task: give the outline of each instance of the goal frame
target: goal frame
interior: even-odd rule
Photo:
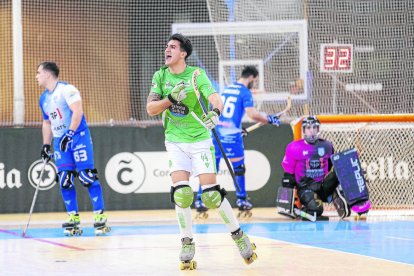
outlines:
[[[315,115],[321,123],[325,130],[330,128],[325,125],[332,124],[362,124],[362,128],[370,128],[370,124],[387,123],[395,123],[396,126],[403,123],[407,123],[407,129],[412,129],[409,126],[414,124],[414,114],[371,114],[373,115],[365,114],[354,114],[350,115]],[[410,200],[406,202],[398,202],[387,204],[389,200],[384,202],[380,201],[376,203],[372,202],[373,203],[370,215],[374,209],[375,215],[383,216],[404,215],[414,215],[413,204]],[[293,140],[297,140],[302,139],[302,128],[301,126],[302,120],[307,116],[303,116],[291,122],[293,134]],[[382,186],[374,183],[385,183],[382,181],[388,181],[392,184],[393,178],[386,180],[380,177],[374,179],[372,183],[377,191]],[[329,211],[333,210],[332,206],[325,205]],[[379,194],[378,197],[383,198],[385,193]],[[355,140],[355,146],[358,150],[358,142]],[[409,194],[412,195],[413,190],[410,190]],[[350,125],[349,130],[354,129]],[[387,127],[382,130],[387,131]],[[400,181],[397,177],[396,181]],[[389,196],[392,198],[393,194]]]
[[[188,37],[197,36],[237,35],[238,34],[260,34],[283,33],[298,33],[299,41],[299,77],[304,81],[303,89],[303,93],[291,95],[290,91],[269,91],[260,95],[256,95],[255,99],[265,101],[286,101],[289,96],[294,100],[310,100],[310,89],[308,86],[308,31],[306,20],[280,20],[278,21],[260,21],[238,22],[199,23],[175,23],[171,25],[172,33],[180,33]],[[223,70],[223,65],[229,65],[246,64],[245,60],[238,61],[237,59],[229,60],[220,57],[219,72]],[[225,85],[224,76],[222,73],[219,81],[221,92]],[[264,71],[260,79],[264,80]],[[264,84],[259,81],[259,85],[264,87]],[[265,64],[264,59],[260,63]],[[256,59],[254,62],[257,63]]]
[[[414,114],[350,114],[348,115],[315,115],[322,124],[357,123],[387,123],[397,122],[404,123],[414,123]],[[303,116],[291,122],[291,126],[293,131],[293,139],[297,140],[301,139],[302,135],[301,122],[307,116]]]

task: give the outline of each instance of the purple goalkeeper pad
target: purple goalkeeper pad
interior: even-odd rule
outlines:
[[[353,147],[352,149],[332,155],[331,158],[334,168],[336,174],[344,192],[344,196],[350,206],[352,206],[358,202],[366,201],[369,199],[368,188],[363,174],[361,165],[358,156],[357,150]]]
[[[282,186],[278,188],[278,193],[276,203],[277,209],[279,214],[287,215],[291,217],[295,217],[295,215],[293,211],[294,205],[294,189],[290,188],[286,188]]]

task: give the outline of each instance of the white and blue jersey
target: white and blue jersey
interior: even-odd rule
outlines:
[[[245,113],[245,108],[254,107],[253,97],[251,91],[244,85],[237,82],[225,88],[221,95],[224,105],[223,111],[219,118],[219,122],[215,129],[219,137],[228,158],[244,157],[244,146],[241,134],[242,128],[242,119]],[[222,157],[215,139],[213,139],[216,151],[216,157]]]
[[[61,138],[69,129],[71,122],[73,113],[69,106],[74,103],[81,100],[80,93],[77,88],[72,85],[59,81],[53,91],[45,90],[41,96],[39,102],[43,117],[44,120],[48,120],[51,124],[51,128],[54,139],[53,143],[54,147],[54,158],[59,171],[69,170],[72,171],[76,169],[81,170],[94,168],[93,149],[90,133],[84,116],[83,116],[79,126],[75,131],[71,148],[66,152],[61,152],[59,144]]]
[[[53,91],[45,90],[41,96],[39,102],[44,120],[49,120],[51,124],[52,133],[54,138],[59,138],[69,130],[70,125],[72,117],[72,112],[69,106],[74,103],[81,100],[80,94],[77,88],[72,85],[59,81]],[[74,132],[78,132],[88,127],[87,126],[85,118],[83,117],[78,129]]]

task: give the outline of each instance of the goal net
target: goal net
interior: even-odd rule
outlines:
[[[225,86],[235,82],[239,77],[244,66],[251,65],[256,66],[259,72],[258,83],[254,97],[260,110],[272,113],[278,112],[286,105],[287,97],[291,96],[292,100],[309,100],[307,81],[308,69],[307,24],[305,20],[291,20],[287,21],[258,21],[236,22],[202,23],[191,23],[173,24],[172,33],[181,33],[189,37],[194,45],[195,53],[190,61],[204,68],[218,91],[223,91]],[[297,80],[301,83],[301,90],[291,95],[291,84]],[[214,43],[214,47],[209,48],[205,47],[207,42]]]
[[[413,210],[414,206],[414,157],[411,152],[411,149],[414,145],[414,115],[351,115],[345,116],[319,115],[318,118],[321,122],[321,126],[320,137],[328,140],[332,142],[336,152],[340,152],[355,147],[358,151],[362,167],[365,172],[365,176],[370,194],[373,209],[382,210]],[[292,123],[295,139],[301,138],[301,119]]]
[[[293,107],[288,115],[291,119],[303,114],[303,106],[306,113],[321,114],[370,114],[409,113],[414,110],[414,94],[410,91],[414,80],[410,76],[414,66],[413,41],[406,38],[413,36],[414,30],[408,28],[413,17],[412,1],[364,1],[342,0],[334,1],[278,0],[251,1],[247,0],[227,1],[207,0],[211,22],[217,23],[224,22],[239,24],[241,30],[248,23],[253,24],[269,22],[287,22],[305,20],[307,30],[307,55],[301,55],[300,42],[301,38],[297,31],[283,32],[283,28],[274,28],[274,33],[269,33],[257,39],[258,35],[250,33],[242,36],[235,33],[224,36],[221,29],[214,35],[215,43],[219,58],[223,60],[243,60],[252,57],[262,59],[264,64],[264,90],[277,99],[287,91],[292,94]],[[331,43],[351,45],[352,53],[350,61],[353,70],[345,70],[341,72],[321,70],[321,45]],[[230,67],[225,79],[231,79],[237,69]],[[306,63],[307,74],[300,73],[301,62]],[[268,100],[262,107],[269,107],[275,104]]]
[[[304,113],[323,114],[355,114],[410,113],[414,111],[414,93],[410,90],[414,85],[414,52],[413,4],[410,0],[386,1],[365,1],[343,0],[332,1],[286,0],[264,0],[260,1],[242,0],[155,1],[113,0],[79,1],[25,0],[3,0],[0,4],[0,125],[40,125],[41,121],[38,98],[41,91],[35,80],[36,65],[43,60],[56,60],[61,68],[61,79],[70,82],[79,88],[85,101],[84,110],[89,123],[97,125],[126,124],[136,125],[141,122],[159,122],[159,117],[149,117],[146,112],[146,101],[153,73],[164,63],[163,52],[166,40],[173,30],[189,35],[195,46],[189,64],[204,67],[217,90],[237,79],[244,64],[256,65],[260,71],[260,80],[255,97],[258,109],[268,112],[277,112],[285,107],[287,95],[291,94],[293,106],[285,119],[297,118]],[[350,45],[352,71],[321,71],[321,45]],[[326,61],[337,61],[333,56],[327,56]]]

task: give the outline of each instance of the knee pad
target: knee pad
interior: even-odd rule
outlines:
[[[219,208],[227,193],[223,187],[221,190],[219,185],[216,185],[213,187],[205,189],[201,195],[201,199],[207,208],[212,209],[214,209]]]
[[[62,171],[58,173],[59,183],[61,188],[64,189],[70,189],[73,187],[74,183],[74,179],[76,175],[76,172],[74,171]]]
[[[246,169],[244,163],[243,161],[243,163],[236,166],[234,166],[234,170],[235,175],[238,176],[244,176],[246,171]],[[235,163],[233,163],[233,165],[237,164]]]
[[[95,169],[86,169],[81,171],[80,172],[78,176],[78,177],[80,181],[83,185],[84,186],[88,188],[89,187],[97,180],[98,180],[97,174],[97,170]]]
[[[316,197],[315,199],[316,195],[313,191],[309,190],[303,190],[298,192],[299,197],[300,201],[305,207],[307,212],[313,213],[316,212],[317,216],[318,216],[322,215],[323,211],[323,204],[321,200],[317,198]]]
[[[171,202],[182,208],[186,208],[190,207],[193,202],[194,198],[194,194],[191,188],[188,184],[188,181],[182,181],[179,183],[183,183],[171,188],[171,193],[170,191],[171,198]]]

